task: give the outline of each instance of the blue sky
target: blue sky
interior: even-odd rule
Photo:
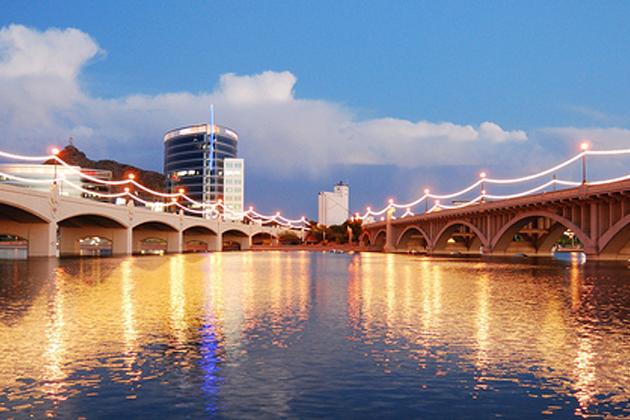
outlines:
[[[629,2],[454,2],[361,2],[357,1],[279,2],[134,2],[104,2],[100,4],[68,1],[38,3],[3,1],[0,26],[19,25],[42,35],[52,28],[77,28],[99,51],[86,44],[83,56],[72,57],[73,33],[55,57],[78,64],[64,72],[70,94],[59,94],[77,99],[61,106],[55,100],[30,105],[22,95],[5,106],[15,114],[0,120],[6,130],[2,149],[25,147],[31,135],[33,147],[42,143],[40,130],[25,129],[16,114],[21,110],[39,109],[32,117],[46,115],[41,131],[62,138],[70,132],[81,146],[98,158],[110,156],[157,169],[161,168],[159,146],[147,153],[146,145],[171,125],[185,125],[207,117],[207,103],[217,103],[217,117],[241,133],[241,149],[249,164],[247,199],[269,210],[286,207],[290,213],[316,215],[316,191],[326,189],[340,177],[351,183],[354,209],[380,202],[391,196],[410,198],[430,179],[432,184],[445,189],[461,185],[463,178],[446,176],[486,166],[504,175],[520,174],[571,155],[573,144],[586,136],[602,147],[630,144],[630,111],[626,103],[630,95],[630,31],[626,22],[630,12]],[[359,148],[370,153],[346,160],[335,157],[335,146],[347,140],[351,146],[342,153]],[[332,149],[328,154],[309,149],[300,157],[300,142],[313,143],[327,136],[327,130],[336,133],[320,145]],[[26,80],[7,69],[0,83],[13,86]],[[0,42],[0,56],[6,64],[14,36]],[[167,121],[151,111],[171,107],[181,112]],[[276,170],[272,156],[260,157],[266,149],[281,162],[292,161],[287,170]],[[470,143],[476,140],[488,154],[471,156]],[[27,137],[17,145],[5,139],[18,131]],[[188,94],[184,106],[180,99],[162,100],[164,94]],[[499,126],[500,135],[482,128],[484,121]],[[540,156],[536,164],[513,157]],[[280,198],[294,198],[279,206],[269,195]],[[285,92],[283,97],[268,96],[269,90]],[[468,126],[474,129],[470,137],[460,131]],[[245,89],[246,100],[232,100]],[[289,154],[275,148],[286,143]],[[17,93],[3,89],[5,99]],[[299,164],[305,160],[315,160],[314,164]],[[336,121],[322,128],[322,121]],[[407,157],[417,153],[417,162]],[[391,149],[405,152],[397,156]]]

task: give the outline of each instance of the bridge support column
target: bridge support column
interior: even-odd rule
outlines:
[[[58,257],[57,244],[57,231],[58,227],[56,222],[49,223],[33,224],[30,229],[28,241],[28,248],[29,246],[28,255],[31,257]]]
[[[179,231],[169,233],[168,237],[168,241],[167,252],[170,253],[183,253],[183,233],[180,229]]]
[[[114,229],[112,237],[112,254],[114,255],[123,256],[132,255],[133,248],[132,235],[133,231],[131,227],[123,229]]]
[[[386,240],[383,251],[386,252],[392,252],[395,250],[393,234],[392,221],[393,209],[387,210],[386,229]]]
[[[219,231],[215,237],[214,242],[214,244],[210,243],[209,246],[209,250],[212,251],[222,251],[223,245],[223,236],[221,232]]]

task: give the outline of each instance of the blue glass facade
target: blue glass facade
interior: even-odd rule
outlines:
[[[206,191],[207,200],[214,201],[223,197],[224,186],[223,167],[224,158],[237,158],[238,135],[232,130],[219,126],[215,126],[214,142],[212,141],[211,126],[206,124],[185,127],[167,132],[164,137],[164,172],[167,177],[167,190],[171,192],[177,192],[179,188],[185,188],[189,196],[198,201],[202,201],[204,197],[204,184],[203,180],[204,166],[204,149],[207,148],[209,160],[208,168],[210,173],[207,178]]]

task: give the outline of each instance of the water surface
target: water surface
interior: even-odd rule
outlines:
[[[50,416],[99,418],[121,416],[150,418],[187,417],[442,417],[455,418],[486,417],[529,418],[547,414],[559,416],[630,417],[630,269],[624,265],[571,265],[550,262],[454,260],[383,254],[337,255],[300,252],[247,252],[133,258],[0,261],[0,417]]]

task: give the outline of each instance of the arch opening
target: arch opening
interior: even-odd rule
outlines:
[[[373,244],[373,248],[377,249],[378,250],[383,250],[385,246],[386,242],[386,233],[383,229],[377,233],[377,234],[374,239]]]
[[[453,255],[475,254],[481,254],[485,245],[485,238],[482,238],[480,232],[474,226],[464,222],[453,222],[445,227],[438,235],[433,248],[433,253],[445,253]]]
[[[269,246],[274,245],[277,239],[275,236],[269,233],[265,232],[261,232],[252,236],[252,245],[263,246]]]
[[[218,236],[213,230],[203,226],[191,226],[183,231],[183,240],[184,244],[183,248],[183,252],[188,253],[201,253],[216,250],[217,246],[216,244]]]
[[[544,214],[531,214],[512,219],[496,236],[493,247],[493,253],[499,255],[514,255],[518,254],[533,255],[551,255],[557,251],[571,252],[585,250],[581,232],[572,229],[569,223]]]
[[[139,240],[140,246],[138,254],[142,255],[164,255],[168,250],[168,242],[166,239],[158,237],[146,237]]]
[[[107,238],[99,236],[88,236],[77,240],[79,243],[79,256],[102,257],[108,257],[113,255],[113,241]]]
[[[250,237],[245,233],[239,230],[233,229],[224,232],[222,236],[222,251],[237,251],[249,249],[250,243]]]
[[[399,237],[396,244],[396,249],[400,251],[405,251],[411,253],[427,253],[428,242],[427,237],[423,231],[419,227],[411,226],[404,230]]]
[[[176,228],[168,224],[157,221],[150,221],[139,224],[132,229],[132,244],[133,253],[137,255],[162,255],[166,253],[172,253],[181,252],[183,249],[182,243],[183,235],[180,235]]]
[[[0,260],[23,260],[28,258],[28,240],[17,235],[0,233]]]
[[[360,237],[359,239],[359,243],[361,247],[369,247],[371,244],[370,237],[368,232],[364,232]]]
[[[619,260],[630,260],[630,215],[628,215],[618,223],[618,225],[611,227],[610,238],[601,244],[600,253],[600,258],[604,259]]]
[[[56,242],[55,234],[54,230],[49,229],[49,223],[43,217],[28,210],[8,203],[0,203],[0,259],[13,259],[22,260],[32,256],[50,256],[54,255],[54,246]]]
[[[103,257],[111,256],[115,254],[129,254],[127,238],[128,234],[128,228],[120,222],[112,218],[96,214],[85,214],[69,217],[58,222],[58,238],[57,238],[59,254],[61,257],[70,256],[80,256]]]

